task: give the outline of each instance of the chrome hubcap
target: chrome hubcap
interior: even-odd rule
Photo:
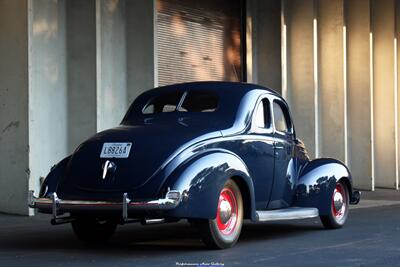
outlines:
[[[334,196],[334,206],[336,211],[340,211],[342,209],[343,205],[343,198],[342,194],[335,189]]]
[[[219,209],[219,216],[220,214],[221,222],[224,224],[226,224],[231,217],[232,213],[232,208],[229,202],[230,201],[224,200],[221,201]]]
[[[340,221],[344,218],[347,211],[347,198],[345,186],[340,183],[337,183],[336,187],[333,193],[332,200],[332,209],[333,215],[337,221]]]

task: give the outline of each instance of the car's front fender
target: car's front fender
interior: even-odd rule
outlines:
[[[350,197],[350,201],[352,198],[352,180],[350,172],[346,166],[341,162],[337,160],[329,158],[320,158],[312,161],[306,164],[299,177],[296,189],[296,193],[294,203],[295,206],[304,207],[317,207],[320,215],[327,215],[331,212],[330,208],[332,199],[331,197],[335,188],[337,182],[341,180],[346,184]]]
[[[255,219],[255,215],[254,192],[253,183],[247,168],[244,163],[237,155],[225,150],[208,150],[189,160],[172,173],[170,177],[166,182],[165,186],[178,191],[182,193],[182,198],[181,202],[176,209],[169,211],[167,215],[172,217],[189,218],[214,219],[216,217],[219,194],[227,180],[231,178],[235,180],[241,190],[245,207],[248,215],[251,219]]]

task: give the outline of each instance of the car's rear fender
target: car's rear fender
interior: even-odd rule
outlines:
[[[254,220],[256,217],[255,211],[254,192],[253,183],[248,170],[243,161],[235,154],[226,150],[220,149],[210,149],[199,154],[185,162],[174,171],[165,182],[164,187],[180,191],[182,196],[182,201],[177,208],[168,212],[167,216],[187,218],[213,219],[216,217],[219,195],[226,181],[231,178],[237,182],[242,192],[245,209],[245,215]]]
[[[346,185],[350,195],[350,201],[352,198],[352,180],[350,172],[346,166],[341,162],[337,160],[329,158],[320,158],[312,161],[306,164],[300,174],[296,188],[296,192],[294,202],[294,206],[305,207],[317,207],[320,215],[327,215],[331,212],[330,208],[332,199],[331,197],[335,188],[336,184],[341,179]]]
[[[57,191],[58,186],[61,178],[64,174],[66,167],[70,160],[71,156],[68,156],[52,167],[50,172],[49,173],[46,177],[41,186],[39,197],[46,197],[50,194]]]

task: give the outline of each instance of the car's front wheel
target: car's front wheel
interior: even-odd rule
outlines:
[[[198,220],[192,221],[199,230],[203,241],[209,248],[218,249],[222,249],[232,247],[238,240],[241,230],[243,222],[243,202],[240,190],[236,183],[232,180],[228,180],[224,186],[220,193],[217,209],[216,219]]]
[[[343,181],[338,181],[331,197],[330,210],[330,215],[320,216],[320,218],[325,228],[330,229],[334,229],[342,227],[345,223],[347,219],[349,211],[349,193],[348,189],[346,185]]]
[[[116,222],[108,220],[102,221],[95,218],[80,218],[70,223],[72,224],[72,228],[75,234],[79,239],[85,243],[92,244],[96,244],[103,243],[109,240],[116,230],[117,224]]]

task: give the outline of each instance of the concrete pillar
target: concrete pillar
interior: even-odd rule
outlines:
[[[98,131],[113,127],[118,125],[122,119],[127,109],[126,66],[126,39],[125,31],[126,1],[106,0],[96,0],[96,22],[97,78],[97,129]]]
[[[30,0],[28,16],[29,20],[29,136],[29,159],[30,173],[29,188],[38,192],[39,188],[39,177],[44,177],[48,174],[50,167],[66,156],[68,152],[67,131],[67,85],[66,62],[65,1]]]
[[[248,13],[247,18],[247,31],[251,33],[251,38],[248,42],[247,48],[250,49],[248,53],[248,67],[247,71],[248,75],[248,81],[263,85],[282,93],[281,50],[281,0],[275,0],[268,1],[258,0],[254,0],[252,1],[248,1],[247,8]]]
[[[66,12],[67,22],[66,26],[67,58],[67,78],[68,88],[67,92],[68,110],[68,150],[70,154],[84,140],[95,133],[97,128],[96,117],[96,11],[95,0],[68,0],[66,3]]]
[[[371,79],[370,34],[370,8],[369,1],[359,0],[350,0],[345,3],[346,16],[345,23],[347,34],[347,99],[348,103],[347,107],[348,111],[348,163],[353,176],[354,186],[358,188],[371,190],[373,187],[372,175],[371,134],[371,118],[372,110],[371,106],[372,102],[371,96],[372,88]]]
[[[345,104],[346,90],[344,82],[344,53],[343,30],[343,0],[319,0],[317,8],[318,32],[318,84],[320,135],[319,140],[320,142],[321,156],[327,157],[331,157],[346,161],[346,147]]]
[[[126,52],[127,74],[127,104],[130,105],[137,96],[141,93],[156,86],[157,82],[157,74],[155,48],[156,42],[155,29],[156,25],[155,20],[156,19],[155,0],[128,0],[126,3],[126,36],[127,48]]]
[[[376,187],[396,188],[396,157],[396,141],[395,114],[397,99],[395,99],[395,51],[394,47],[395,27],[395,5],[394,0],[372,0],[372,24],[373,46],[373,67],[374,107],[373,125],[374,131],[374,174]]]
[[[315,33],[314,28],[316,25],[314,18],[314,0],[291,0],[289,1],[284,1],[284,6],[285,22],[283,27],[286,27],[287,37],[287,59],[286,63],[287,67],[287,89],[293,118],[296,129],[297,136],[303,140],[311,157],[315,157],[316,153],[316,132],[315,111],[316,91],[316,73],[314,72],[315,54]]]
[[[26,204],[29,174],[30,174],[28,153],[29,149],[28,142],[28,86],[29,82],[28,75],[28,10],[27,1],[0,1],[0,116],[0,186],[1,190],[0,197],[0,210],[4,212],[26,214],[28,211]]]
[[[396,52],[395,58],[396,62],[395,66],[396,70],[395,75],[396,73],[397,77],[395,77],[395,87],[397,87],[396,92],[397,90],[397,123],[396,127],[397,131],[396,135],[397,139],[397,156],[396,189],[399,190],[400,188],[400,176],[399,178],[400,158],[399,154],[400,148],[400,132],[399,128],[400,122],[400,113],[399,109],[400,99],[400,87],[399,83],[400,71],[400,52],[400,0],[396,0],[395,5],[396,5],[395,10],[395,42],[396,48],[395,52]]]

